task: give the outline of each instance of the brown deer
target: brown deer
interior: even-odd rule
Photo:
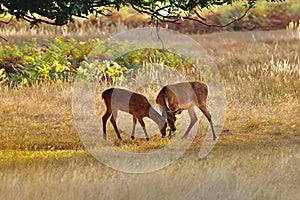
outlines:
[[[208,88],[206,84],[199,82],[183,82],[175,84],[171,85],[168,85],[162,88],[157,97],[156,102],[159,105],[162,112],[162,117],[167,120],[168,124],[172,131],[176,131],[175,121],[176,123],[176,114],[180,114],[184,110],[188,110],[191,121],[182,139],[186,138],[189,132],[196,122],[197,118],[196,114],[194,110],[194,106],[197,106],[207,118],[210,124],[212,131],[214,141],[217,137],[215,133],[211,115],[208,111],[206,107],[206,101],[208,94]]]
[[[109,117],[111,116],[110,120],[112,124],[117,135],[118,139],[122,139],[117,127],[116,123],[116,119],[119,111],[130,113],[133,117],[133,127],[131,135],[131,138],[134,139],[136,123],[138,120],[143,129],[147,140],[149,140],[149,137],[145,127],[145,124],[143,120],[144,117],[147,117],[153,120],[158,126],[163,137],[166,135],[166,124],[165,120],[150,104],[146,97],[140,94],[135,93],[124,89],[115,88],[111,88],[106,90],[102,93],[102,97],[104,100],[107,109],[105,113],[102,118],[103,124],[103,137],[106,141],[106,123]]]

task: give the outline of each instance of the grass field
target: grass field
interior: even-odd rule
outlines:
[[[100,163],[89,154],[80,140],[75,129],[72,113],[72,95],[73,87],[71,83],[37,85],[13,90],[1,88],[0,93],[0,199],[150,199],[156,198],[161,199],[299,199],[300,163],[300,76],[300,39],[295,32],[278,31],[274,32],[222,33],[192,37],[206,49],[218,67],[223,79],[227,96],[227,112],[224,128],[213,151],[205,159],[198,159],[198,153],[205,129],[208,125],[206,120],[201,116],[199,126],[203,127],[184,156],[166,168],[155,172],[143,174],[133,174],[116,171]],[[144,151],[156,149],[169,143],[169,139],[162,140],[158,137],[154,137],[147,143],[142,139],[132,142],[126,136],[124,142],[118,143],[119,147],[131,151]],[[115,144],[115,134],[110,127],[109,136]]]
[[[198,160],[194,152],[188,152],[183,157],[164,169],[155,172],[142,174],[131,174],[113,170],[102,164],[85,152],[79,151],[67,155],[63,152],[57,152],[58,158],[51,156],[47,153],[28,160],[21,160],[0,164],[1,187],[0,198],[5,199],[118,199],[212,199],[299,199],[299,167],[300,161],[299,144],[289,144],[258,145],[247,145],[222,147],[218,145],[207,158]]]

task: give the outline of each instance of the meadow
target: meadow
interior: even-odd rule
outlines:
[[[204,35],[189,35],[204,47],[212,58],[221,74],[226,91],[227,100],[225,125],[215,147],[207,157],[199,159],[198,154],[208,122],[201,116],[198,124],[201,128],[188,150],[181,158],[163,169],[151,173],[139,174],[126,173],[109,168],[91,156],[77,134],[72,113],[72,94],[74,87],[73,82],[63,82],[35,84],[12,89],[1,86],[0,95],[0,199],[140,199],[258,199],[299,199],[300,163],[300,69],[300,36],[298,31],[281,30],[268,32],[229,32]],[[143,138],[132,142],[124,130],[124,142],[118,142],[111,126],[108,133],[112,142],[122,149],[137,152],[144,152],[161,148],[171,141],[167,138],[162,140],[159,135],[152,137],[148,143]],[[17,36],[11,40],[20,45],[26,38],[23,34],[21,39]],[[82,38],[77,35],[77,39],[84,41],[89,35],[83,33]],[[99,85],[99,93],[110,85]],[[99,100],[96,105],[102,105]],[[27,37],[33,36],[28,33]]]
[[[31,158],[7,163],[2,162],[0,167],[1,199],[121,199],[151,199],[155,198],[166,199],[282,199],[299,199],[299,167],[300,161],[299,144],[294,145],[290,143],[285,144],[275,144],[269,145],[248,145],[224,147],[217,145],[208,157],[199,160],[194,152],[188,152],[181,158],[169,166],[161,170],[149,173],[139,174],[126,173],[114,170],[102,164],[85,152],[79,151],[72,153],[57,152],[57,157],[45,152],[39,156],[29,152]],[[27,157],[24,152],[21,157]]]

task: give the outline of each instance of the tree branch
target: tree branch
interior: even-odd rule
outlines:
[[[194,21],[209,27],[220,27],[220,28],[228,26],[237,21],[243,18],[254,5],[256,0],[248,0],[248,6],[244,13],[240,16],[235,18],[227,24],[211,24],[207,22],[205,17],[201,16],[202,12],[202,8],[209,7],[209,5],[224,5],[227,3],[232,3],[232,0],[218,0],[214,1],[208,0],[191,0],[186,4],[184,4],[180,1],[151,1],[129,0],[110,1],[106,0],[102,1],[98,0],[92,0],[85,3],[78,1],[69,1],[72,3],[66,5],[57,1],[52,1],[58,4],[44,5],[44,4],[39,7],[40,4],[34,5],[37,7],[20,9],[19,7],[13,4],[3,3],[3,6],[8,8],[7,12],[2,14],[10,13],[16,16],[18,20],[23,19],[29,22],[33,26],[37,26],[41,23],[44,23],[52,25],[63,25],[69,23],[74,16],[82,18],[86,18],[91,13],[103,15],[107,15],[107,11],[111,9],[119,10],[120,8],[128,6],[140,13],[148,15],[151,19],[152,24],[155,21],[171,23],[178,23],[181,19]],[[8,22],[0,21],[0,22],[8,24],[11,20],[11,18]],[[42,0],[35,0],[38,2]]]
[[[2,36],[0,34],[0,38],[4,40],[6,42],[8,42],[8,40]]]
[[[0,20],[0,23],[9,24],[13,18],[13,16],[10,16],[12,17],[8,20],[10,21],[4,21]]]
[[[197,17],[204,21],[207,19],[203,17],[195,10],[194,9],[194,13],[198,16]]]
[[[222,25],[212,24],[205,24],[209,27],[216,27],[223,28],[228,26],[234,23],[235,22],[240,20],[245,17],[251,8],[253,8],[254,5],[249,5],[249,6],[245,11],[240,17],[236,18],[230,22],[226,24]]]
[[[10,21],[4,21],[0,20],[0,23],[9,24],[13,18],[13,16],[10,16],[12,17],[8,20]],[[0,34],[0,38],[6,42],[8,42],[8,40],[2,36]]]
[[[212,24],[204,22],[205,21],[207,20],[201,16],[198,16],[199,14],[195,11],[194,11],[198,18],[199,18],[199,19],[188,16],[187,15],[182,17],[182,19],[194,21],[204,25],[208,27],[214,27],[223,28],[228,26],[234,23],[235,22],[240,20],[245,17],[251,8],[253,8],[253,5],[250,5],[245,11],[242,15],[237,18],[236,18],[228,23],[224,24]],[[163,22],[167,22],[164,20],[160,20],[159,18],[159,21]],[[164,18],[168,18],[168,16],[164,16]]]
[[[173,15],[166,16],[152,10],[148,11],[147,9],[143,9],[143,10],[138,8],[136,5],[132,4],[130,4],[133,9],[142,14],[146,14],[156,19],[161,22],[177,23],[180,19],[177,16]],[[161,9],[158,10],[161,11]]]
[[[135,5],[135,4],[131,2],[130,5],[133,9],[139,12],[139,13],[146,14],[157,20],[161,22],[168,23],[177,23],[182,19],[194,21],[204,25],[208,27],[214,27],[223,28],[228,26],[234,23],[235,22],[240,20],[246,16],[249,11],[254,5],[251,4],[245,11],[242,15],[225,24],[212,24],[205,22],[207,18],[202,17],[197,10],[193,10],[194,14],[198,17],[196,18],[192,16],[194,15],[190,16],[186,11],[184,16],[179,17],[178,15],[174,15],[173,12],[168,12],[167,11],[168,15],[165,15],[158,11],[163,11],[163,10],[168,8],[172,6],[166,6],[159,8],[155,10],[147,8],[145,8],[140,5]]]

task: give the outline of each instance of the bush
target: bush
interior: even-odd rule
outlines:
[[[142,49],[134,51],[130,51],[134,47],[129,43],[120,43],[116,40],[112,39],[91,39],[79,42],[73,38],[66,39],[61,37],[57,37],[53,40],[45,40],[42,49],[38,44],[37,39],[33,38],[24,42],[22,48],[15,45],[11,46],[4,46],[0,45],[0,84],[5,85],[11,88],[22,86],[30,86],[34,84],[49,82],[55,82],[59,81],[64,82],[74,81],[75,79],[96,80],[104,82],[110,82],[114,83],[123,78],[123,74],[129,69],[137,68],[145,63],[161,63],[175,69],[184,70],[194,66],[186,58],[182,58],[171,52],[155,49]]]

